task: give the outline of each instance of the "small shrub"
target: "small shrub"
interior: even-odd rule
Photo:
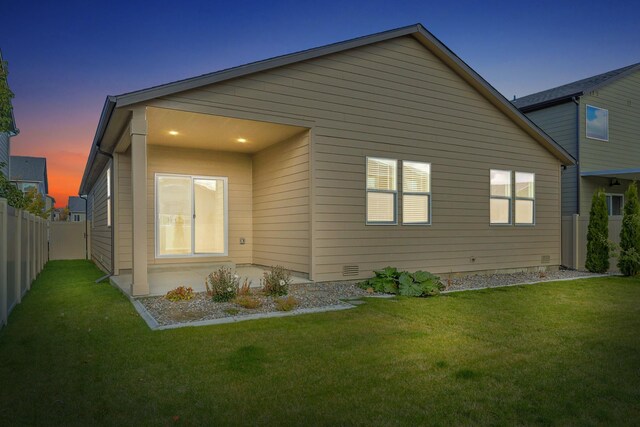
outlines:
[[[257,298],[247,295],[239,295],[232,301],[236,304],[244,308],[249,309],[256,309],[262,306],[262,301]]]
[[[236,315],[240,313],[240,310],[236,308],[228,308],[224,310],[227,314],[232,316]]]
[[[180,286],[170,291],[165,295],[165,299],[175,302],[178,301],[186,301],[192,299],[194,296],[194,290],[190,287]]]
[[[233,273],[228,267],[222,267],[208,275],[205,284],[207,293],[215,302],[224,302],[231,301],[238,294],[239,281],[239,277]]]
[[[274,266],[276,267],[271,267],[269,271],[264,272],[262,283],[262,290],[265,295],[276,296],[282,296],[288,294],[288,287],[291,281],[291,273],[282,266]]]
[[[634,276],[640,274],[640,202],[638,196],[638,192],[636,183],[632,182],[625,193],[625,198],[624,213],[620,235],[620,252],[618,262],[619,271],[626,276]]]
[[[298,301],[292,296],[288,296],[283,298],[278,298],[276,301],[276,307],[278,311],[291,311],[297,307],[298,303]]]
[[[590,212],[587,236],[587,251],[585,265],[586,269],[595,273],[604,273],[609,269],[610,245],[608,238],[608,210],[606,204],[606,195],[602,189],[597,189],[593,196]]]
[[[239,286],[238,291],[238,296],[242,296],[251,295],[250,283],[248,279],[244,279],[244,280],[243,284]]]
[[[437,295],[445,288],[439,277],[428,272],[422,271],[418,271],[411,273],[405,271],[401,272],[396,268],[392,267],[388,267],[379,271],[374,271],[375,276],[358,285],[364,289],[372,288],[376,292],[420,297]]]

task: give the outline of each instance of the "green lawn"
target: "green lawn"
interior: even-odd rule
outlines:
[[[102,273],[84,261],[50,262],[20,306],[11,314],[9,326],[0,331],[0,425],[104,424],[125,425],[202,425],[206,424],[357,425],[594,424],[613,425],[636,424],[640,421],[640,280],[621,278],[594,279],[459,293],[430,299],[369,300],[354,310],[166,331],[150,331],[126,298],[109,285],[92,283]]]

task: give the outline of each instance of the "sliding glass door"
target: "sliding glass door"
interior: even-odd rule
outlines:
[[[156,253],[158,257],[173,257],[215,255],[227,255],[227,179],[216,177],[197,177],[178,175],[170,175],[156,174]]]

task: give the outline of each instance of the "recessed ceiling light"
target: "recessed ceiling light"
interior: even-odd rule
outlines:
[[[169,134],[174,136],[179,134],[179,132],[174,130],[172,130],[168,132]]]
[[[248,141],[244,138],[238,138],[236,141],[239,143],[245,143]]]

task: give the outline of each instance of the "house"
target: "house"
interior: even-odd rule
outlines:
[[[74,222],[81,222],[86,220],[86,200],[83,198],[75,196],[69,196],[68,201],[68,214],[67,221]]]
[[[35,188],[40,195],[44,198],[45,204],[45,210],[51,209],[55,203],[55,199],[48,195],[48,182],[46,158],[26,156],[11,156],[10,181],[14,183],[23,193],[27,193],[31,188]]]
[[[7,132],[0,132],[0,164],[4,164],[0,166],[0,173],[4,174],[6,178],[10,176],[10,138],[17,135],[19,131],[16,126],[13,111],[11,111],[11,129]],[[3,67],[3,60],[2,53],[0,50],[0,67]]]
[[[576,165],[567,167],[562,174],[562,216],[578,215],[583,219],[585,231],[593,195],[597,188],[603,188],[607,195],[607,202],[611,224],[618,223],[623,212],[624,193],[631,182],[640,178],[640,146],[637,139],[640,134],[640,112],[637,107],[640,102],[640,63],[631,65],[523,97],[512,102],[516,106],[574,157],[578,160]],[[582,260],[573,262],[571,266],[583,268],[586,251],[586,238],[582,238],[581,248]],[[572,245],[573,238],[567,237],[564,245]],[[618,233],[612,231],[610,238],[615,241]],[[611,231],[618,228],[609,226]]]
[[[264,266],[281,265],[314,281],[354,280],[371,276],[373,270],[390,265],[409,270],[423,269],[438,273],[557,268],[560,263],[560,166],[574,164],[571,155],[537,127],[424,27],[418,24],[107,98],[90,151],[79,193],[88,196],[92,259],[116,279],[131,274],[130,292],[135,296],[155,293],[149,273],[163,269],[181,270],[197,264],[212,267],[221,263]]]

